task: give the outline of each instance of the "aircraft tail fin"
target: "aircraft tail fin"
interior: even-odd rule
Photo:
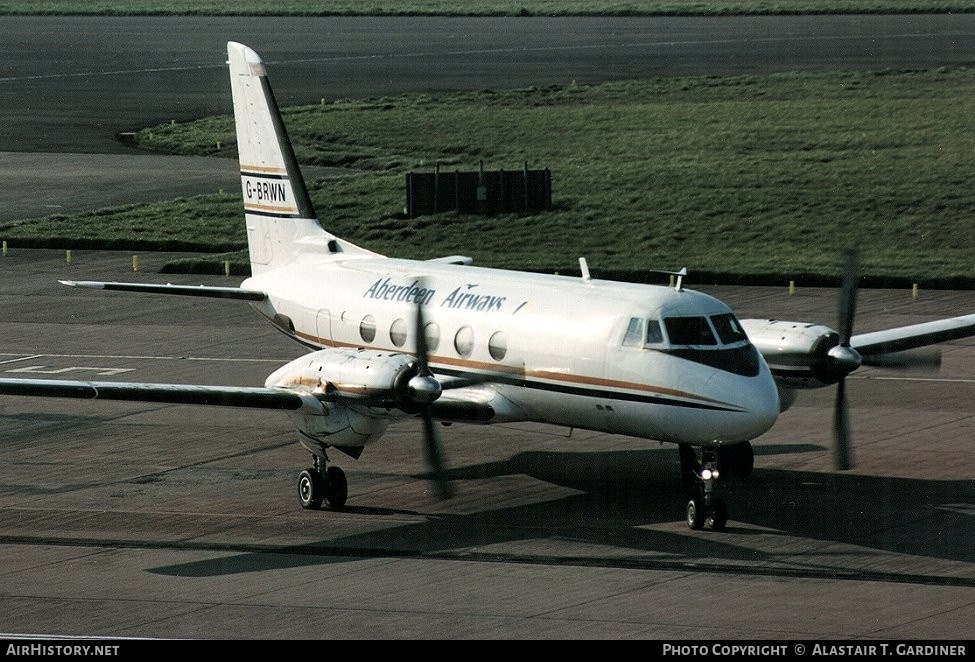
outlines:
[[[241,181],[252,273],[257,275],[292,262],[300,255],[305,253],[328,254],[349,253],[374,254],[332,235],[320,226],[267,77],[263,61],[255,51],[240,43],[228,42],[228,55],[240,165]]]

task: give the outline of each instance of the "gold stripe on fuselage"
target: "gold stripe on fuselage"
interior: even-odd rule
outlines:
[[[540,370],[525,370],[523,366],[516,366],[488,363],[450,357],[442,357],[430,355],[429,360],[433,367],[444,365],[480,370],[527,378],[543,379],[549,381],[603,388],[624,389],[673,397],[684,398],[710,404],[738,409],[738,405],[683,391],[641,383]],[[403,350],[366,346],[323,339],[316,336],[295,331],[296,336],[323,347],[337,347],[372,349],[382,351],[401,351]]]

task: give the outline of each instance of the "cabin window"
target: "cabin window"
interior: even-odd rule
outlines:
[[[672,345],[717,345],[717,341],[705,317],[672,317],[663,319],[668,336]]]
[[[711,321],[720,339],[723,344],[732,344],[748,340],[747,336],[734,315],[730,313],[716,315],[711,317]]]
[[[488,347],[491,357],[498,361],[504,360],[507,352],[507,338],[505,333],[501,331],[496,332],[490,337]]]
[[[426,339],[428,352],[434,352],[439,347],[440,337],[440,330],[438,324],[431,322],[424,326],[424,334]]]
[[[467,358],[472,354],[474,346],[474,334],[473,329],[469,326],[464,326],[459,329],[455,335],[454,344],[457,353],[462,357]]]
[[[399,317],[391,325],[389,333],[392,343],[397,347],[402,347],[405,343],[407,338],[408,326],[407,321]]]
[[[634,317],[630,319],[626,333],[624,337],[623,344],[625,346],[634,346],[638,347],[642,345],[642,330],[643,320]]]
[[[360,337],[366,342],[371,342],[375,339],[376,333],[376,323],[375,318],[371,315],[366,315],[360,323],[359,328]]]

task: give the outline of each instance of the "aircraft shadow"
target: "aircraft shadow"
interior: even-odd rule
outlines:
[[[599,559],[579,554],[580,546],[613,548],[604,560],[617,565],[622,558],[649,567],[704,561],[736,567],[740,564],[756,567],[782,563],[803,566],[813,575],[847,575],[862,570],[877,574],[877,555],[867,553],[870,569],[858,568],[855,547],[960,562],[975,562],[975,537],[971,525],[975,510],[975,481],[943,481],[804,472],[757,468],[748,480],[725,482],[721,495],[730,503],[731,519],[725,532],[690,532],[680,524],[671,531],[648,527],[682,522],[684,506],[678,475],[676,450],[666,449],[590,453],[525,452],[507,460],[451,469],[450,476],[462,491],[465,480],[524,475],[578,492],[558,499],[466,514],[431,515],[427,521],[317,543],[155,568],[153,573],[183,576],[215,576],[348,561],[350,557],[413,556],[461,558],[470,549],[504,549],[504,542],[545,539],[558,556],[559,540],[575,550],[561,559],[570,562],[598,563]],[[760,534],[790,536],[838,544],[834,548],[817,544],[806,565],[801,549],[786,544],[780,552],[751,547],[746,540]],[[511,562],[531,561],[532,557],[511,555]]]

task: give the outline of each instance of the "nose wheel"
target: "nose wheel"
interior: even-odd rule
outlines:
[[[710,505],[704,498],[694,497],[688,501],[686,514],[688,527],[696,531],[707,528],[717,531],[725,528],[728,518],[727,506],[724,500],[716,497],[711,500]]]
[[[692,446],[685,444],[680,444],[679,449],[683,487],[688,500],[686,510],[686,520],[688,527],[693,530],[710,529],[716,531],[724,529],[728,520],[728,510],[726,502],[715,494],[716,482],[720,475],[717,465],[717,457],[712,449],[702,448],[702,458],[699,462]]]
[[[314,466],[300,472],[297,483],[299,502],[302,508],[313,510],[320,509],[324,503],[334,510],[339,510],[343,508],[347,500],[348,494],[348,486],[346,477],[341,467],[331,466],[326,468],[327,458],[314,455]]]

